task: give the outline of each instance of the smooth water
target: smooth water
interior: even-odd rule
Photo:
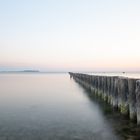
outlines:
[[[85,73],[91,75],[95,75],[108,76],[119,76],[124,77],[133,78],[140,79],[140,72],[115,72],[117,73],[111,72],[99,72],[101,73],[98,72],[96,73]]]
[[[115,131],[114,126],[114,120],[113,122],[109,119],[107,119],[106,115],[101,108],[98,102],[91,99],[87,92],[80,85],[70,78],[68,74],[43,74],[40,73],[36,74],[0,74],[0,140],[121,140],[121,136]]]

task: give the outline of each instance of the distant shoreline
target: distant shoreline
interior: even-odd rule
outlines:
[[[25,70],[21,71],[0,71],[0,73],[39,73],[41,71],[37,70]]]
[[[0,71],[0,73],[70,73],[67,71],[46,71],[32,70],[22,70],[20,71]],[[105,71],[107,72],[103,71],[105,72],[98,71],[100,72],[94,71],[81,71],[77,72],[77,71],[74,73],[80,73],[78,72],[83,73],[88,73],[92,74],[93,73],[94,74],[99,73],[103,74],[114,73],[120,73],[124,74],[131,73],[140,73],[140,71],[124,71],[126,72],[122,71]]]
[[[42,71],[32,70],[34,71],[30,70],[25,70],[23,71],[0,71],[0,73],[69,73],[67,72],[58,72],[56,71],[57,72],[53,71],[52,72],[50,71]]]

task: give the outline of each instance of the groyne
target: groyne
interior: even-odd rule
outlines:
[[[103,100],[108,103],[114,108],[118,109],[122,114],[129,116],[130,119],[138,122],[136,123],[140,125],[140,80],[131,78],[116,76],[102,76],[92,75],[77,73],[73,73],[69,72],[70,76],[75,79],[78,83],[82,84],[83,86],[91,91],[91,94],[94,94],[99,97]]]

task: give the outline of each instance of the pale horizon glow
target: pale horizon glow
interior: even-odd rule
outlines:
[[[132,0],[105,0],[67,0],[26,0],[22,1],[16,0],[6,0],[0,2],[0,71],[7,70],[35,69],[43,71],[140,71],[140,17],[140,1],[138,0],[130,1]]]

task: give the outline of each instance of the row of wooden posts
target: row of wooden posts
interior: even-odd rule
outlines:
[[[136,120],[139,125],[140,123],[140,80],[131,78],[115,76],[102,76],[92,75],[77,73],[73,73],[69,72],[70,76],[72,77],[87,88],[91,90],[91,92],[97,96],[101,97],[102,99],[112,105],[113,107],[119,109],[122,114],[129,115],[130,119],[132,120]]]

